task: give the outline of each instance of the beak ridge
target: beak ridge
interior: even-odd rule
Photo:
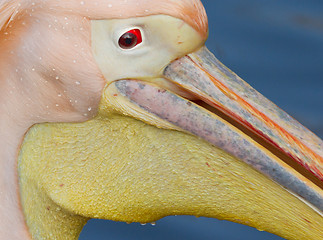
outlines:
[[[204,101],[211,105],[252,131],[256,132],[266,141],[278,148],[291,157],[304,167],[313,173],[318,178],[323,182],[323,141],[274,104],[259,93],[226,67],[209,52],[206,47],[202,47],[201,49],[174,62],[167,67],[164,74],[169,79],[176,82],[184,88],[198,95]]]

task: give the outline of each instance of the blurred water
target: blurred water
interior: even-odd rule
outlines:
[[[313,131],[322,138],[323,132],[323,0],[287,0],[281,1],[259,0],[204,0],[203,2],[207,10],[210,22],[210,35],[207,45],[223,63],[233,70],[254,87]],[[146,240],[151,239],[160,240],[164,239],[173,240],[178,239],[191,240],[200,239],[207,240],[211,239],[224,240],[257,240],[277,240],[281,238],[265,232],[260,232],[256,230],[242,225],[214,219],[200,218],[185,216],[163,218],[155,226],[135,224],[116,223],[111,221],[91,220],[82,233],[80,239],[85,240],[107,239],[120,240]]]

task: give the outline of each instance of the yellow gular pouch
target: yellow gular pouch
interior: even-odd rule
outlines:
[[[268,179],[244,163],[221,150],[194,136],[174,130],[159,129],[113,111],[107,100],[103,100],[97,117],[90,121],[82,123],[40,124],[33,126],[25,137],[19,156],[19,178],[22,204],[28,227],[34,239],[77,239],[82,228],[89,218],[98,218],[129,222],[152,222],[168,215],[190,215],[211,217],[233,221],[245,224],[280,235],[288,239],[322,239],[323,218],[309,207],[290,194],[277,184]]]

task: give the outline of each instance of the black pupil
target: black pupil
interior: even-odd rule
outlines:
[[[119,46],[124,49],[129,49],[134,47],[135,45],[136,47],[137,41],[137,36],[135,34],[128,32],[124,34],[120,37],[119,42]]]

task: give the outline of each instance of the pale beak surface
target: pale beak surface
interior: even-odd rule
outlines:
[[[250,165],[276,182],[311,206],[322,215],[323,211],[323,193],[322,189],[323,171],[323,155],[322,150],[323,144],[321,140],[291,117],[251,87],[217,60],[206,48],[202,47],[197,51],[174,61],[165,68],[163,78],[177,85],[200,101],[191,101],[172,92],[147,81],[127,80],[116,81],[109,85],[108,89],[111,88],[114,96],[121,95],[131,104],[135,105],[137,109],[173,125],[175,129],[180,129],[195,135],[222,149]]]

